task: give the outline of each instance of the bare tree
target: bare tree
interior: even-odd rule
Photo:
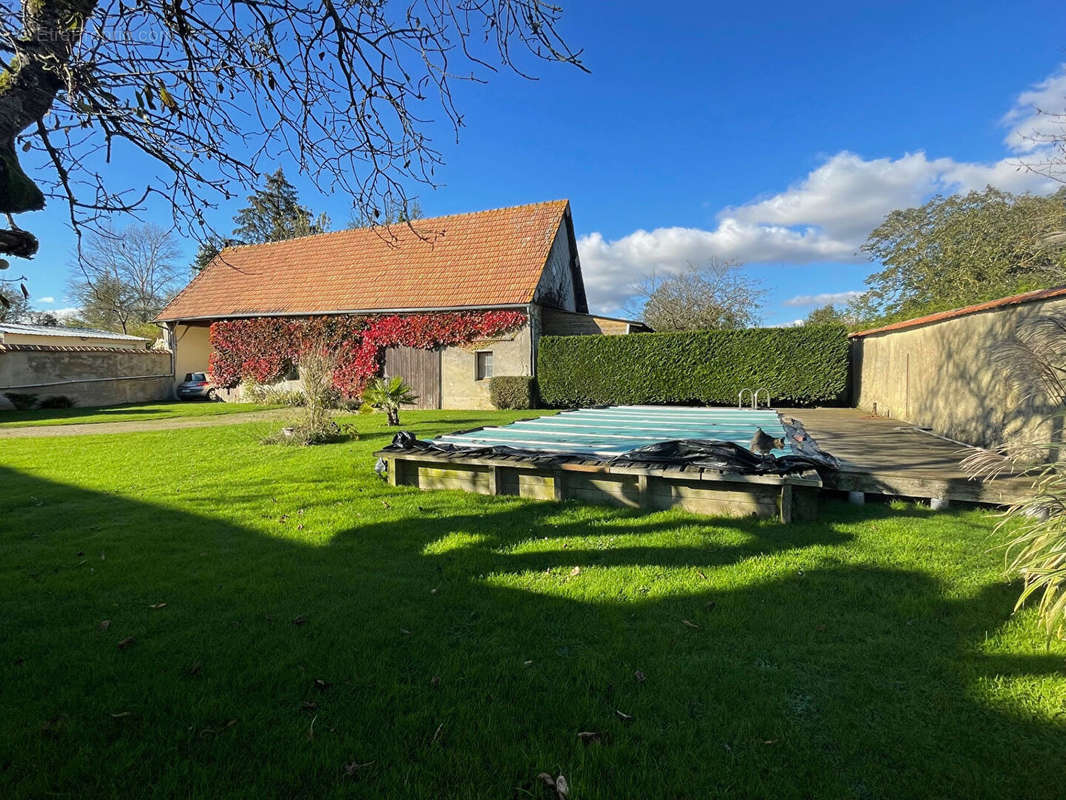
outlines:
[[[638,286],[638,296],[643,302],[642,319],[657,331],[708,329],[734,329],[748,327],[758,322],[757,309],[765,292],[753,281],[745,277],[736,263],[713,260],[703,266],[689,265],[686,271],[665,277],[654,275]]]
[[[25,287],[23,276],[10,279],[0,279],[0,322],[14,322],[21,321],[30,311],[29,294]]]
[[[71,283],[72,294],[81,307],[82,316],[88,323],[129,333],[131,325],[149,323],[172,297],[182,278],[177,262],[180,253],[170,232],[154,225],[136,224],[118,232],[110,231],[94,234],[88,238],[84,252],[84,264],[79,266],[80,277]]]
[[[31,257],[39,245],[31,232],[18,229],[11,215],[42,208],[48,198],[65,202],[74,231],[104,225],[111,212],[136,211],[154,196],[172,205],[177,227],[204,242],[212,232],[202,210],[248,189],[285,154],[326,194],[347,193],[373,219],[389,204],[406,208],[405,182],[431,183],[442,158],[427,136],[435,105],[457,133],[464,122],[449,88],[453,80],[481,80],[479,73],[502,66],[525,75],[525,59],[543,60],[583,66],[556,31],[562,10],[539,0],[410,0],[406,3],[275,0],[136,0],[24,0],[0,5],[0,207],[11,227],[0,230],[0,253]],[[160,171],[137,186],[113,185],[106,163],[136,154],[149,157]],[[23,157],[44,171],[33,179],[24,171]]]

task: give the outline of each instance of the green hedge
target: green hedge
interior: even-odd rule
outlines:
[[[774,404],[843,403],[847,397],[848,371],[848,340],[844,326],[798,327],[599,336],[544,337],[540,341],[538,357],[538,384],[541,400],[550,407],[571,407],[606,404],[682,404],[733,405],[741,388],[768,389]]]
[[[529,409],[537,407],[537,396],[535,379],[527,376],[495,376],[490,379],[490,395],[492,404],[498,409]]]

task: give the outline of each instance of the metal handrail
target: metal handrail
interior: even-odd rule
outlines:
[[[738,394],[738,409],[743,408],[743,398],[746,391],[750,395],[752,394],[752,390],[747,388],[742,388]]]
[[[766,401],[766,407],[770,408],[770,396],[768,390],[764,388],[760,388],[755,391],[753,395],[752,406],[753,410],[758,410],[758,400],[760,393],[764,394]]]

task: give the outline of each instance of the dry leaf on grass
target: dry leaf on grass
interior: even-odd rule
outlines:
[[[580,574],[581,570],[580,566],[576,566],[571,570],[570,574],[572,577]]]
[[[105,620],[100,621],[98,626],[100,630],[105,631],[109,629],[111,625],[111,620]]]
[[[699,629],[700,627],[699,625],[691,621],[686,619],[681,619],[681,623],[691,628],[695,629]]]
[[[636,670],[634,674],[635,677],[638,682],[644,682],[646,679],[646,675],[640,670]]]
[[[601,741],[601,735],[599,732],[589,731],[582,731],[577,734],[579,739],[582,743],[587,745],[593,742]]]
[[[374,764],[374,761],[361,763],[354,761],[344,764],[343,768],[346,775],[351,776],[355,776],[359,770],[364,769]]]
[[[548,773],[543,772],[538,774],[537,778],[546,786],[554,791],[557,800],[568,800],[569,796],[569,788],[565,777],[561,774],[554,778]]]
[[[125,649],[135,643],[135,637],[130,636],[120,640],[117,644],[118,649]]]
[[[292,619],[292,624],[299,626],[305,624],[307,620],[303,615],[299,615]]]
[[[615,713],[618,717],[618,718],[624,722],[629,722],[633,721],[634,717],[620,710],[616,709]]]
[[[320,691],[324,691],[329,688],[333,685],[332,683],[322,679],[315,679],[314,683],[314,687],[320,690]]]
[[[159,602],[149,606],[149,608],[157,610],[167,607],[167,602]]]

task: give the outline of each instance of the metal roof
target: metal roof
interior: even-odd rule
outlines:
[[[149,341],[145,338],[104,330],[73,327],[11,323],[0,323],[0,333],[46,336],[124,340],[125,341]]]

